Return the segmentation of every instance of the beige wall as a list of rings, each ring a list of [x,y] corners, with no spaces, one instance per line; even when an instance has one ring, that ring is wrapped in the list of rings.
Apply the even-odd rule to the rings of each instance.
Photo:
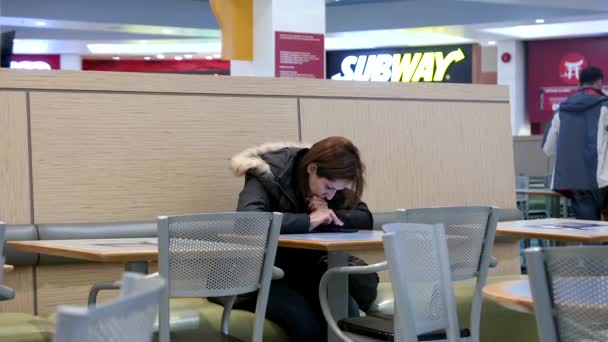
[[[537,135],[535,136],[514,136],[513,139],[514,166],[515,170],[515,175],[538,176],[545,176],[552,173],[552,162],[544,153],[541,147],[543,135]]]
[[[243,180],[232,176],[228,168],[228,159],[236,152],[262,142],[282,140],[313,142],[330,135],[343,135],[352,139],[360,148],[367,166],[368,186],[364,196],[372,210],[388,210],[399,207],[481,204],[514,207],[513,155],[507,87],[479,85],[363,83],[330,81],[93,72],[44,71],[34,72],[1,70],[0,79],[0,219],[12,223],[51,223],[153,220],[157,215],[233,210]],[[114,276],[121,270],[119,265],[77,267],[65,265],[26,268],[7,275],[8,283],[36,282],[17,289],[21,294],[38,289],[38,312],[51,313],[57,303],[84,303],[87,284]],[[13,303],[13,309],[29,312],[34,300]]]
[[[249,146],[269,141],[298,140],[313,142],[330,135],[346,135],[361,148],[368,167],[368,187],[364,197],[373,209],[443,205],[490,204],[509,208],[513,202],[512,151],[509,130],[508,94],[506,88],[484,85],[360,83],[327,81],[83,72],[35,72],[1,71],[0,88],[15,90],[0,92],[0,119],[7,134],[3,136],[0,187],[9,199],[0,206],[0,218],[12,223],[53,223],[140,220],[153,220],[158,215],[234,209],[241,181],[230,174],[227,161],[231,155]]]

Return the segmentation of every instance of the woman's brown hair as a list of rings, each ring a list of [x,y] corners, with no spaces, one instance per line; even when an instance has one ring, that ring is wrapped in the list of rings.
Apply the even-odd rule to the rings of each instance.
[[[365,181],[364,177],[365,167],[361,160],[359,150],[351,141],[346,138],[338,136],[333,136],[320,141],[311,146],[309,150],[303,156],[299,163],[297,172],[302,194],[308,193],[308,177],[307,168],[309,164],[313,163],[317,165],[317,175],[332,181],[340,179],[351,182],[350,189],[343,191],[346,200],[344,204],[349,208],[353,208],[360,201],[365,185]]]

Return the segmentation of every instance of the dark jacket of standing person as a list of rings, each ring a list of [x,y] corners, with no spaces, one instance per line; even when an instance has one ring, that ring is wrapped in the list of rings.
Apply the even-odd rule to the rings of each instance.
[[[576,93],[560,104],[559,108],[546,130],[542,145],[544,152],[555,159],[551,188],[571,198],[575,215],[577,219],[600,220],[602,211],[606,206],[608,183],[608,98],[602,91],[603,75],[601,70],[592,67],[582,71],[580,75],[581,87]]]

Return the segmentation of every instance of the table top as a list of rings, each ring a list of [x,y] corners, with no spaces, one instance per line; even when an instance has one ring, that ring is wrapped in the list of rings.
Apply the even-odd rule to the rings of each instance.
[[[608,222],[604,221],[591,221],[571,219],[554,219],[525,220],[516,221],[499,222],[497,228],[497,236],[502,237],[532,238],[587,243],[593,243],[608,242]]]
[[[14,267],[12,265],[8,265],[6,264],[4,265],[3,266],[3,271],[6,272],[10,272],[14,270]]]
[[[280,247],[328,251],[345,251],[377,249],[383,249],[382,235],[383,231],[361,230],[353,233],[319,233],[297,234],[289,234],[281,235],[279,242]]]
[[[156,261],[158,257],[157,238],[124,238],[122,239],[93,239],[69,240],[7,241],[9,246],[22,251],[107,263],[114,262],[120,263],[140,261]],[[280,247],[331,251],[347,251],[367,249],[382,249],[382,231],[359,231],[354,233],[321,233],[281,235],[279,242]],[[230,244],[223,244],[223,248],[230,248]]]
[[[516,193],[521,194],[531,195],[546,196],[561,196],[560,194],[550,189],[529,188],[518,188],[517,190],[516,188]]]
[[[26,241],[8,241],[7,244],[16,249],[23,251],[57,256],[80,259],[99,262],[118,262],[116,263],[139,261],[156,261],[158,255],[157,238],[126,238],[122,239],[93,239],[71,240],[48,240]]]
[[[487,285],[483,288],[483,292],[484,296],[500,305],[515,311],[527,313],[533,313],[534,309],[534,305],[528,280],[526,279],[521,279],[495,283]]]

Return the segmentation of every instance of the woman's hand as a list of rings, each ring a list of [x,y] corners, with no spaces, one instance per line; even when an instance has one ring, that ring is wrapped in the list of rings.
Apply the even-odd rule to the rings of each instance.
[[[328,209],[328,205],[326,201],[325,200],[321,198],[316,196],[312,196],[308,201],[308,208],[310,212],[313,212],[317,210]]]
[[[310,220],[309,232],[321,225],[327,225],[332,224],[337,225],[342,227],[343,223],[331,209],[325,208],[326,209],[321,209],[313,211],[309,216]]]

